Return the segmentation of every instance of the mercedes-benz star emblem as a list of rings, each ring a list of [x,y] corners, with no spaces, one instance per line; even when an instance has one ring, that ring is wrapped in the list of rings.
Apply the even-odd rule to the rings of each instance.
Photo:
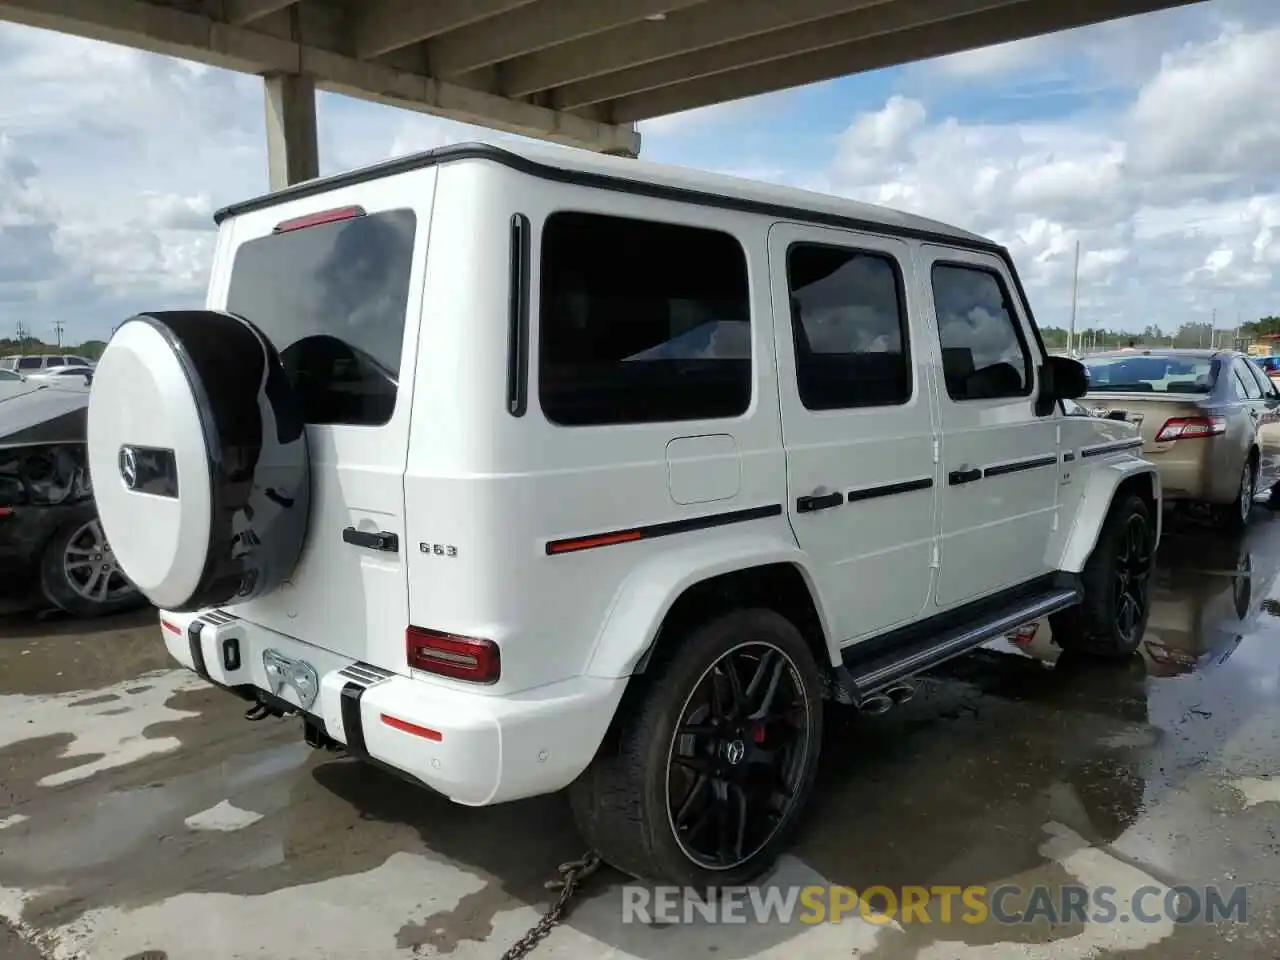
[[[138,481],[138,473],[137,456],[135,450],[129,446],[122,446],[119,455],[119,467],[122,478],[127,488],[131,490],[136,489]]]

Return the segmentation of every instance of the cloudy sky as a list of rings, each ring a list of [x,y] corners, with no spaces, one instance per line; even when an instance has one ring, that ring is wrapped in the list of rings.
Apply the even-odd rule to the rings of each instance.
[[[644,123],[644,157],[808,187],[913,210],[984,233],[1012,246],[1042,324],[1066,326],[1075,241],[1083,243],[1079,322],[1132,329],[1218,317],[1220,327],[1280,310],[1280,73],[1280,1],[1217,0],[1196,6],[846,79]],[[259,80],[121,48],[0,23],[0,255],[0,333],[10,336],[18,321],[48,340],[59,318],[71,343],[99,336],[134,310],[199,304],[203,296],[213,239],[211,214],[216,207],[267,188],[262,94]],[[455,140],[490,134],[434,118],[323,94],[319,108],[322,171],[328,173]]]

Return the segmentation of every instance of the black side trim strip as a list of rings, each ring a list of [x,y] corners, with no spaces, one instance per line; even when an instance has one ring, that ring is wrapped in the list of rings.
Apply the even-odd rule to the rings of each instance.
[[[695,531],[782,515],[782,505],[775,504],[764,506],[637,527],[548,541],[545,552],[549,555],[560,555],[603,546]]]
[[[1057,454],[1050,456],[1045,456],[988,467],[984,469],[984,477],[992,477],[1010,474],[1058,464]]]
[[[529,325],[531,230],[529,218],[523,214],[517,213],[511,217],[511,229],[507,398],[508,411],[512,416],[521,417],[526,412],[527,404]]]
[[[484,159],[544,180],[631,194],[653,199],[666,200],[823,225],[839,227],[946,245],[950,247],[994,253],[1012,267],[1012,259],[1007,249],[993,242],[962,234],[900,226],[880,220],[872,220],[757,200],[723,195],[697,189],[645,182],[626,177],[564,169],[524,157],[488,144],[471,143],[448,146],[301,183],[222,208],[213,215],[216,225],[230,217],[334,190],[453,161]]]
[[[933,478],[926,477],[908,481],[897,482],[874,487],[849,491],[847,495],[847,502],[851,503],[932,488],[934,484]]]
[[[360,704],[365,688],[357,683],[349,682],[342,688],[340,696],[340,709],[347,745],[347,753],[357,757],[367,757],[368,753],[364,735]]]
[[[1115,442],[1081,449],[1081,456],[1085,458],[1120,452],[1141,447],[1144,443],[1139,437],[1131,440]]]
[[[194,670],[203,680],[212,682],[209,674],[202,647],[202,631],[204,624],[201,620],[197,619],[191,622],[187,629],[187,637]]]

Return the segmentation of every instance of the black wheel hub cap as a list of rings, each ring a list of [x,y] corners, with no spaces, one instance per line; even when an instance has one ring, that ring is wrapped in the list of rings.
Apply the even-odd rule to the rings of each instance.
[[[774,837],[795,808],[810,749],[810,703],[794,664],[786,654],[767,642],[746,643],[726,653],[705,672],[686,701],[673,736],[667,767],[668,818],[678,843],[690,860],[707,869],[726,870],[748,861]]]

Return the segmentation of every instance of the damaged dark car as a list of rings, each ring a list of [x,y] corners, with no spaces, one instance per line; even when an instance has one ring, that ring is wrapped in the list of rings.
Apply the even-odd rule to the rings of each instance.
[[[86,421],[88,392],[38,384],[30,380],[0,381],[0,600],[8,607],[52,607],[81,618],[119,612],[142,605],[145,600],[116,564],[97,514],[86,459]]]

